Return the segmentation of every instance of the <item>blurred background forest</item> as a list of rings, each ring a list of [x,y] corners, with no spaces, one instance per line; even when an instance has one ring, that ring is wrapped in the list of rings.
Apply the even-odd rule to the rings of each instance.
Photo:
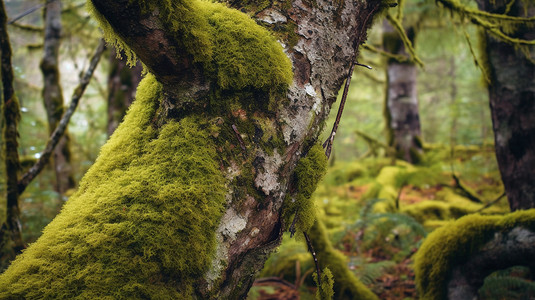
[[[379,19],[369,33],[369,39],[361,51],[359,62],[372,68],[356,67],[329,163],[329,171],[314,196],[320,216],[325,224],[332,246],[347,256],[347,268],[382,299],[417,299],[412,257],[427,234],[445,223],[471,213],[502,214],[509,211],[494,152],[494,141],[485,76],[477,66],[478,28],[438,6],[432,1],[408,0],[403,10],[404,27],[415,51],[405,50],[399,37],[392,38],[392,26]],[[122,117],[134,94],[141,75],[141,67],[127,68],[112,49],[107,49],[69,124],[66,142],[60,143],[51,162],[30,184],[20,196],[22,235],[24,243],[31,243],[38,238],[44,226],[53,219],[76,188],[76,184],[98,156],[99,150]],[[19,150],[23,174],[38,160],[50,135],[54,112],[63,111],[58,104],[45,104],[42,62],[47,44],[45,31],[48,27],[41,0],[9,0],[5,2],[9,20],[28,13],[7,26],[13,52],[14,84],[21,107]],[[57,66],[62,93],[61,104],[68,106],[72,95],[99,42],[101,34],[84,9],[85,0],[63,1],[60,13],[61,29]],[[304,241],[288,237],[266,264],[249,295],[251,299],[301,299],[313,298],[315,286],[312,279],[314,264]],[[388,89],[386,71],[395,63],[414,67],[414,95],[417,99],[416,111],[421,133],[417,139],[418,155],[406,156],[396,154],[391,142],[390,116],[385,101]],[[340,100],[333,107],[321,140],[326,140],[334,122]],[[3,163],[0,172],[0,202],[5,201],[5,171]],[[6,213],[6,203],[0,204],[0,218],[3,224]],[[502,299],[499,291],[493,290],[487,299]],[[488,285],[484,285],[480,294],[487,294]],[[513,276],[508,273],[491,276]]]

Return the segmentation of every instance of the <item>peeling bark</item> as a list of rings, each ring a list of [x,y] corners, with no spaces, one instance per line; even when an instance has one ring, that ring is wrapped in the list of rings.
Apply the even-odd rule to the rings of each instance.
[[[51,1],[45,5],[44,54],[40,66],[43,76],[43,100],[47,115],[49,131],[50,135],[55,130],[64,112],[64,100],[60,83],[59,62],[58,58],[61,39],[61,1]],[[75,183],[72,171],[71,163],[70,138],[68,132],[64,133],[54,151],[52,161],[52,165],[56,174],[56,191],[61,194],[65,193],[67,190],[75,187]]]
[[[526,209],[535,207],[535,185],[533,181],[535,166],[535,64],[533,60],[535,56],[535,45],[526,46],[522,49],[499,40],[488,33],[482,33],[484,46],[482,50],[486,52],[486,67],[490,82],[488,87],[490,104],[495,140],[496,156],[511,210]],[[515,1],[508,15],[514,16],[529,17],[535,16],[535,6],[532,1]],[[478,0],[480,9],[494,13],[502,13],[510,1],[496,1]],[[512,36],[528,40],[535,40],[535,34],[532,28],[520,25]]]

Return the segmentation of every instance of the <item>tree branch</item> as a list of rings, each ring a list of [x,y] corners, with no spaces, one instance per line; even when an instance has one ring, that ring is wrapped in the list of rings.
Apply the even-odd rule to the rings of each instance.
[[[71,100],[70,106],[63,116],[59,124],[50,137],[47,144],[38,161],[30,168],[28,172],[24,174],[18,183],[18,191],[20,195],[29,184],[42,170],[47,164],[54,149],[63,135],[71,118],[75,111],[80,99],[84,93],[85,90],[91,79],[105,48],[105,44],[102,39],[91,59],[90,65],[80,80],[79,84],[73,93]]]

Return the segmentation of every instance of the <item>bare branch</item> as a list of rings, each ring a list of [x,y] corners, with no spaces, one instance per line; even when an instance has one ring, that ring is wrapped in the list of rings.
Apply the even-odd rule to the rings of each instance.
[[[28,172],[24,174],[18,183],[18,190],[19,194],[23,192],[28,185],[42,170],[47,164],[54,149],[63,135],[71,118],[75,111],[79,101],[91,79],[93,74],[105,48],[105,44],[102,39],[91,59],[90,65],[80,80],[80,82],[76,89],[74,90],[70,105],[68,109],[63,116],[59,124],[50,137],[47,144],[38,161],[30,168]]]

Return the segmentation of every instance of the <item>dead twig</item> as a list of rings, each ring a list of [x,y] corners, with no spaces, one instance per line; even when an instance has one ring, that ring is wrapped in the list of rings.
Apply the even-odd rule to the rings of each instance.
[[[308,248],[309,252],[312,254],[314,261],[316,269],[317,276],[318,282],[318,288],[321,287],[321,274],[318,260],[310,239],[307,233],[305,232],[303,232]]]
[[[484,211],[482,210],[486,209],[500,201],[502,198],[506,196],[505,192],[502,193],[502,194],[495,199],[488,203],[483,206],[483,207],[476,211],[476,213],[479,212]]]

